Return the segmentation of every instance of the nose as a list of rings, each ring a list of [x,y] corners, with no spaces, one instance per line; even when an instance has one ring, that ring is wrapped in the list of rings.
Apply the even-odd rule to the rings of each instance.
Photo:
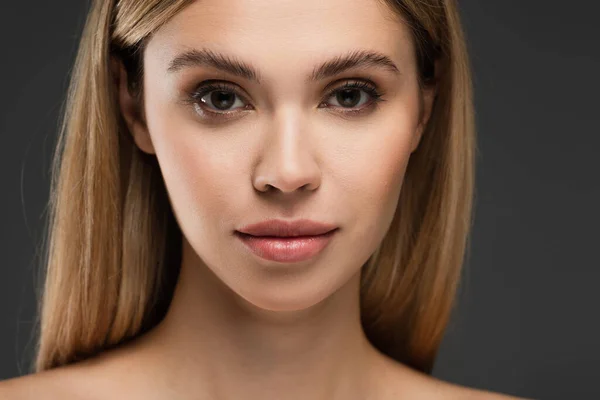
[[[277,190],[284,193],[289,193],[299,190],[314,190],[320,186],[321,172],[315,157],[314,143],[305,128],[307,119],[302,117],[300,112],[289,111],[285,114],[280,112],[279,118],[274,118],[273,128],[266,137],[267,143],[263,146],[260,161],[256,167],[253,182],[254,187],[261,192],[266,192],[270,190]]]

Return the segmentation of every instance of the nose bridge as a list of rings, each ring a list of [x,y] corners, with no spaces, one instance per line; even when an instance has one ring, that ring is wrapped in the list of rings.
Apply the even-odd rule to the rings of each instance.
[[[261,162],[257,166],[254,185],[257,189],[263,191],[268,190],[269,185],[283,192],[292,192],[300,188],[314,189],[319,186],[320,173],[311,134],[307,129],[309,125],[307,117],[299,105],[286,104],[274,110],[273,117],[266,128],[265,144],[262,148]]]

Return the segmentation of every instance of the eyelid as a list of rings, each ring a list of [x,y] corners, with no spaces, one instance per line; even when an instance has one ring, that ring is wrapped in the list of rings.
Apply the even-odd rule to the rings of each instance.
[[[207,80],[202,82],[193,89],[190,95],[195,99],[199,100],[200,98],[205,96],[205,95],[214,91],[226,91],[234,93],[239,97],[246,101],[248,100],[248,97],[244,91],[236,85],[218,80]]]
[[[205,118],[211,118],[216,119],[221,118],[223,119],[234,118],[229,115],[237,114],[241,111],[247,110],[247,108],[239,108],[229,111],[220,111],[206,110],[198,104],[201,98],[214,91],[224,91],[233,93],[241,99],[248,107],[248,97],[243,90],[236,85],[232,83],[216,79],[204,80],[198,85],[196,85],[188,97],[187,103],[192,103],[192,106],[201,108],[201,113],[209,115]],[[339,114],[346,115],[354,115],[369,111],[370,108],[375,108],[379,102],[386,101],[382,97],[385,93],[373,81],[371,76],[364,78],[355,78],[351,77],[336,80],[325,87],[326,92],[325,99],[331,98],[336,92],[345,88],[361,90],[367,93],[372,99],[367,105],[358,109],[354,108],[350,108],[345,111],[340,111]],[[343,84],[335,85],[342,80]],[[340,108],[336,106],[327,108]],[[319,105],[324,104],[321,101]]]

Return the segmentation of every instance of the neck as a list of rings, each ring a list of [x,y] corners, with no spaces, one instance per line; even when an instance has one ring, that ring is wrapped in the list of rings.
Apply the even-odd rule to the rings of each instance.
[[[163,382],[168,382],[169,390],[181,399],[192,398],[191,394],[206,393],[220,399],[254,399],[275,398],[298,399],[365,399],[373,394],[373,362],[376,351],[365,337],[360,320],[360,272],[349,279],[345,285],[325,299],[309,307],[292,311],[273,311],[258,307],[231,290],[206,266],[184,238],[181,271],[170,309],[163,321],[151,331],[146,340],[146,349],[151,350],[153,363],[161,370],[156,372]],[[272,284],[277,285],[281,277],[275,277]]]

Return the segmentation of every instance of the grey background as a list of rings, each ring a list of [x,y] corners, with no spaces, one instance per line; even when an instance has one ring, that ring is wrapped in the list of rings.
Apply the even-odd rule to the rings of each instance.
[[[433,372],[436,377],[463,385],[540,399],[600,399],[600,322],[600,258],[598,254],[600,217],[600,164],[598,153],[600,142],[600,67],[598,2],[529,0],[495,1],[462,0],[460,5],[473,67],[479,144],[475,217],[471,253],[466,269],[458,306],[445,337]],[[34,285],[43,231],[49,185],[49,164],[68,77],[88,3],[71,0],[60,3],[32,0],[4,2],[0,6],[0,253],[0,380],[25,374],[33,351]]]

